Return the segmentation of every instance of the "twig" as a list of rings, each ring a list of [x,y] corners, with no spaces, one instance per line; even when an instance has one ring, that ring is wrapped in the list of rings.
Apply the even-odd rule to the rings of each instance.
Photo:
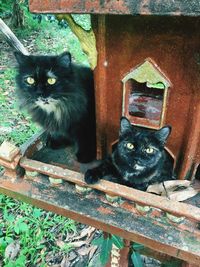
[[[4,22],[1,18],[0,20],[0,30],[3,34],[3,35],[5,38],[7,42],[14,50],[19,51],[25,55],[29,55],[29,52],[27,50],[15,35],[11,30]]]

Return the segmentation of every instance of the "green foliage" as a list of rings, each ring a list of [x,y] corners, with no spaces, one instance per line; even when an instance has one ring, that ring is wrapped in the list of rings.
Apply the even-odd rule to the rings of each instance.
[[[141,256],[139,252],[140,250],[144,248],[144,245],[137,243],[133,243],[132,247],[133,251],[131,255],[131,258],[133,263],[135,267],[142,267],[144,266],[143,263]]]
[[[144,266],[142,261],[141,256],[137,251],[133,251],[132,255],[131,256],[132,261],[135,267],[143,267]]]
[[[100,260],[103,266],[108,262],[112,248],[113,243],[117,248],[122,249],[124,247],[124,243],[122,238],[118,236],[114,235],[110,235],[106,238],[105,239],[102,235],[100,238],[93,240],[92,244],[100,247]]]
[[[4,13],[11,12],[13,3],[13,0],[0,0],[0,15],[1,17]]]
[[[73,14],[72,16],[76,23],[80,25],[83,29],[88,30],[92,29],[91,28],[91,18],[89,14],[83,14],[79,15]]]
[[[20,251],[16,260],[5,259],[4,262],[6,267],[11,266],[25,266],[25,263],[31,263],[34,267],[41,255],[43,255],[40,266],[45,263],[45,257],[49,251],[54,252],[61,250],[56,243],[57,235],[64,238],[70,233],[76,232],[76,226],[74,221],[52,213],[41,210],[25,203],[21,203],[0,194],[0,212],[3,216],[3,220],[0,220],[0,257],[4,257],[6,247],[14,241],[18,241],[20,245]],[[67,243],[62,249],[63,252],[67,252],[73,248]]]

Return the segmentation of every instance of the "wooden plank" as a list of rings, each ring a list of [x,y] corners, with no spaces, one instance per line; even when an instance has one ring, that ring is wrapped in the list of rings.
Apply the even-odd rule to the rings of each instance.
[[[16,179],[12,181],[8,178],[2,176],[0,180],[0,192],[23,201],[30,203],[39,207],[67,217],[69,217],[79,222],[88,224],[109,233],[118,235],[126,239],[140,243],[152,249],[184,260],[196,264],[200,262],[200,238],[193,233],[192,233],[178,229],[172,225],[166,223],[166,221],[158,223],[154,218],[146,217],[135,213],[132,209],[129,210],[125,209],[120,203],[119,205],[108,203],[102,195],[95,191],[90,192],[88,195],[84,196],[77,193],[74,189],[73,185],[65,182],[58,187],[54,187],[43,177],[36,177],[35,181],[23,179]]]
[[[105,192],[112,195],[116,195],[135,202],[140,203],[144,205],[158,208],[162,210],[179,216],[183,216],[189,219],[200,222],[200,209],[196,207],[191,205],[170,200],[160,196],[158,196],[144,192],[125,186],[115,183],[110,182],[105,180],[101,180],[98,184],[90,185],[89,187],[97,189],[97,190]],[[36,171],[43,174],[56,178],[61,179],[77,184],[81,186],[88,186],[86,183],[84,181],[83,174],[70,170],[48,164],[43,163],[23,157],[20,161],[20,166],[30,171]]]
[[[110,0],[95,0],[91,1],[75,0],[70,0],[66,1],[60,0],[30,0],[29,3],[31,12],[40,13],[82,13],[105,14],[115,14],[122,15],[120,14],[143,15],[171,15],[178,16],[182,15],[189,16],[200,16],[200,2],[197,0],[190,1],[170,0],[147,0],[120,0],[116,1]]]

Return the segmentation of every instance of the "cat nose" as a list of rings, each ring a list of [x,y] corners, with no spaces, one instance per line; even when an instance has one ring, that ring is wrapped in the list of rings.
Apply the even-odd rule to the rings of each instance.
[[[140,161],[138,160],[134,160],[133,163],[133,165],[140,165]]]

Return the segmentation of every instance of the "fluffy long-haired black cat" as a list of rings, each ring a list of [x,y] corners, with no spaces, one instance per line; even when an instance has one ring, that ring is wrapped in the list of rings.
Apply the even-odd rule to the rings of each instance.
[[[32,120],[42,126],[48,133],[47,145],[52,148],[58,148],[63,147],[69,144],[77,144],[77,158],[79,162],[88,162],[95,158],[95,107],[94,94],[93,73],[90,68],[72,63],[70,53],[66,52],[57,56],[37,56],[31,55],[29,56],[16,52],[15,56],[19,65],[18,72],[16,79],[18,87],[17,92],[21,107],[26,109],[32,117]]]
[[[114,181],[140,190],[145,191],[149,185],[159,182],[175,179],[173,172],[173,163],[167,151],[165,151],[164,146],[171,131],[171,126],[166,126],[158,130],[153,130],[132,126],[128,119],[122,116],[120,130],[119,141],[112,155],[104,160],[98,167],[88,170],[85,174],[85,181],[92,184],[97,182],[97,181],[105,176],[110,175],[116,178]]]

